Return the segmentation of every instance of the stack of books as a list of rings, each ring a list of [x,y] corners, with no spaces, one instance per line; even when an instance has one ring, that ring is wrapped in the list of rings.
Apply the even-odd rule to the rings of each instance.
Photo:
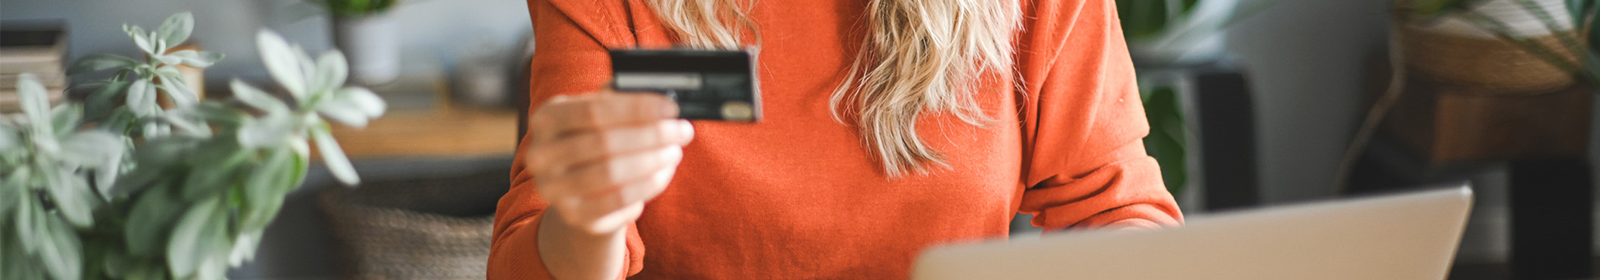
[[[17,83],[21,73],[31,73],[47,88],[52,104],[61,101],[64,95],[63,90],[68,83],[65,73],[65,64],[67,48],[67,38],[64,24],[48,22],[7,22],[0,23],[0,113],[12,113],[19,110]]]

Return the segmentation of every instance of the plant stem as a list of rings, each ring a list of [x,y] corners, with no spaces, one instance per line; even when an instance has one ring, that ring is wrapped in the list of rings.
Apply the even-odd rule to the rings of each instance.
[[[1347,188],[1348,180],[1355,164],[1365,150],[1386,115],[1404,93],[1407,77],[1400,25],[1402,21],[1401,16],[1395,14],[1390,23],[1390,43],[1388,51],[1391,74],[1389,85],[1383,95],[1372,105],[1342,159],[1334,179],[1334,186],[1335,194],[1343,194]]]

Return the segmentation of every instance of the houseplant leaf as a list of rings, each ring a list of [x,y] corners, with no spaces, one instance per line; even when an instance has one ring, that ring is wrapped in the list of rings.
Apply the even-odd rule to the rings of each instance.
[[[136,26],[131,26],[124,25],[124,30],[134,41],[137,47],[138,47],[147,55],[158,55],[155,51],[157,47],[155,43],[157,39],[153,38],[150,38],[142,27]]]
[[[364,127],[368,120],[382,116],[386,108],[386,103],[374,93],[364,88],[357,88],[353,87],[341,89],[335,92],[322,104],[318,106],[317,111],[323,115],[338,122],[358,128]]]
[[[54,133],[53,137],[63,138],[70,134],[74,133],[82,118],[82,113],[81,106],[69,103],[54,107],[51,111],[51,120],[50,124]]]
[[[212,253],[209,241],[214,240],[225,234],[226,226],[226,217],[221,214],[226,210],[221,207],[220,197],[214,196],[202,200],[188,209],[175,227],[168,243],[166,254],[169,271],[177,278],[186,278],[195,274],[200,267]]]
[[[23,145],[16,130],[8,126],[0,125],[0,151],[9,151],[15,149],[20,149]]]
[[[198,102],[198,95],[178,76],[157,75],[157,77],[161,82],[159,86],[166,94],[175,107],[188,107]]]
[[[136,256],[151,257],[155,255],[169,233],[169,227],[176,218],[183,213],[185,204],[180,202],[163,187],[158,187],[142,193],[134,203],[124,230],[123,237],[129,253]]]
[[[79,228],[87,228],[93,225],[92,211],[97,205],[97,201],[93,193],[85,182],[67,169],[44,170],[49,187],[45,189],[50,195],[55,207],[68,222]]]
[[[36,77],[29,73],[23,73],[18,76],[17,87],[18,98],[20,107],[29,123],[35,124],[33,133],[44,135],[53,135],[54,133],[48,129],[52,120],[47,91],[43,85],[39,83]]]
[[[235,78],[230,83],[230,87],[234,94],[234,98],[244,104],[263,111],[270,115],[273,114],[285,114],[289,112],[288,107],[279,100],[273,97],[269,94]]]
[[[110,115],[111,112],[117,108],[121,108],[120,98],[127,90],[132,83],[131,81],[119,81],[109,80],[105,81],[88,82],[72,86],[75,88],[85,89],[89,92],[85,98],[83,105],[84,109],[85,118],[92,120],[102,120]]]
[[[137,115],[142,116],[147,116],[156,114],[159,109],[156,105],[156,96],[155,87],[146,79],[140,79],[133,82],[129,87],[126,99],[126,106]]]
[[[16,221],[13,223],[16,228],[16,237],[26,253],[31,254],[38,254],[46,242],[50,242],[46,239],[50,236],[46,228],[50,218],[45,211],[39,204],[32,192],[26,192],[27,197],[21,200],[21,205],[17,208]]]
[[[297,58],[303,53],[297,55],[292,47],[277,34],[267,30],[261,30],[257,35],[257,44],[263,63],[271,76],[297,99],[303,98],[307,89],[307,83],[304,71]]]
[[[0,225],[4,225],[13,218],[13,213],[18,212],[17,208],[24,203],[24,198],[28,193],[24,184],[26,178],[19,172],[13,172],[9,173],[0,173],[0,175],[5,175],[5,177],[0,177]],[[0,232],[13,229],[10,228],[0,228]]]
[[[336,90],[344,84],[348,75],[348,67],[346,58],[342,53],[336,50],[332,50],[324,53],[316,60],[316,72],[314,77],[312,90],[316,92],[323,92]]]
[[[1168,190],[1175,195],[1181,194],[1186,185],[1187,175],[1187,139],[1185,125],[1176,90],[1170,86],[1161,86],[1153,89],[1143,95],[1145,109],[1150,128],[1149,133],[1144,139],[1147,153],[1155,159],[1160,167],[1163,180]]]
[[[292,137],[293,121],[287,113],[263,115],[261,118],[243,120],[237,133],[238,141],[243,147],[252,149],[275,146],[287,141]]]
[[[212,141],[201,146],[187,162],[193,168],[188,171],[182,190],[182,198],[186,200],[193,200],[212,195],[234,183],[233,179],[243,168],[243,163],[252,155],[250,150],[241,148],[237,142],[231,141]]]
[[[138,62],[130,58],[114,54],[93,54],[81,58],[70,67],[66,72],[67,75],[74,75],[112,69],[130,68],[138,64]]]
[[[49,219],[46,232],[47,236],[41,245],[41,249],[38,255],[43,261],[45,267],[56,280],[77,280],[81,278],[82,266],[82,258],[81,245],[73,228],[59,219]]]
[[[158,28],[157,33],[157,39],[174,44],[180,44],[188,40],[191,34],[194,24],[193,15],[189,12],[181,12],[168,17]]]
[[[290,181],[288,177],[294,175],[290,172],[293,165],[292,159],[293,153],[288,147],[280,147],[267,150],[267,155],[256,167],[254,172],[250,174],[244,186],[248,203],[254,208],[264,205],[272,204],[274,200],[280,201],[284,190],[282,186]],[[264,224],[271,217],[254,217],[254,215],[245,215],[244,221],[247,229],[258,223]]]
[[[336,179],[348,186],[353,186],[359,183],[359,178],[350,162],[338,144],[329,133],[326,123],[320,126],[310,129],[311,135],[321,153],[324,162]]]
[[[193,67],[202,68],[210,67],[223,58],[222,53],[204,51],[186,50],[181,50],[167,55],[177,59],[179,63]]]
[[[115,196],[119,196],[137,193],[156,185],[172,172],[176,163],[181,163],[185,156],[199,144],[198,139],[184,136],[176,136],[151,140],[147,139],[139,148],[133,151],[133,160],[137,162],[138,168],[120,178],[111,193]]]
[[[91,130],[72,134],[61,142],[63,159],[70,162],[76,163],[85,167],[96,168],[102,167],[107,160],[121,158],[123,151],[123,142],[120,136],[103,131]]]
[[[254,257],[261,238],[261,232],[245,232],[240,234],[238,238],[234,243],[229,256],[228,264],[231,266],[237,266],[246,261],[251,261]]]

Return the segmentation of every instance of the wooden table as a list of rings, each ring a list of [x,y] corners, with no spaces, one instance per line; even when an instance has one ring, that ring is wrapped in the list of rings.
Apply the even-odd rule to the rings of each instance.
[[[517,112],[508,110],[490,111],[449,107],[432,110],[390,112],[362,129],[335,126],[333,133],[347,155],[352,158],[440,157],[475,157],[513,154],[516,150]]]
[[[512,155],[518,144],[518,113],[514,107],[492,108],[459,105],[451,99],[449,83],[442,73],[422,66],[421,74],[405,77],[389,84],[369,87],[389,104],[387,114],[360,129],[334,125],[333,133],[346,154],[353,159],[410,158],[426,157],[437,158],[459,158]]]

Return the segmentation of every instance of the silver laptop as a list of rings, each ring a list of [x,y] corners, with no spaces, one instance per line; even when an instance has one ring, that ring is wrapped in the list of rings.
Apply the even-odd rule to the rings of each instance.
[[[1046,235],[1035,241],[999,241],[936,247],[922,254],[914,265],[912,279],[929,280],[952,279],[1358,279],[1445,279],[1454,256],[1472,201],[1472,191],[1464,183],[1439,190],[1260,209],[1193,218],[1182,228],[1143,232],[1088,231]]]

